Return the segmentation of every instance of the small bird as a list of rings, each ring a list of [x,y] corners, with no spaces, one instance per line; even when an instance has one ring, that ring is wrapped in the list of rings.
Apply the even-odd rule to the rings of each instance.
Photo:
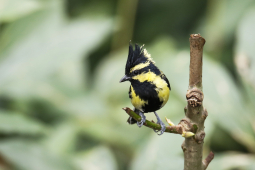
[[[153,112],[157,119],[157,123],[161,125],[161,131],[154,130],[158,135],[162,135],[166,128],[164,124],[159,117],[156,111],[160,109],[167,103],[171,89],[170,84],[167,78],[163,73],[163,72],[159,70],[155,63],[146,49],[143,49],[144,45],[140,46],[136,44],[134,51],[131,42],[129,48],[129,52],[126,64],[125,71],[125,76],[121,78],[120,82],[129,81],[132,83],[129,89],[129,97],[136,113],[140,115],[142,119],[138,122],[130,116],[127,123],[132,124],[136,123],[140,127],[145,123],[146,119],[144,113]]]

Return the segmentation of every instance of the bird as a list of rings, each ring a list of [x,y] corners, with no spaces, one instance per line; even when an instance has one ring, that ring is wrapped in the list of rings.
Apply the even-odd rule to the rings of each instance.
[[[137,44],[135,44],[135,50],[130,41],[129,46],[128,56],[125,69],[125,75],[121,78],[120,83],[123,82],[128,81],[131,83],[128,94],[132,104],[134,107],[134,112],[141,116],[141,121],[136,121],[133,117],[129,117],[127,121],[129,124],[133,124],[137,123],[138,127],[140,127],[145,123],[146,119],[144,113],[153,112],[157,119],[157,124],[161,125],[161,130],[154,130],[158,135],[162,135],[166,128],[164,124],[156,112],[156,111],[160,109],[167,103],[170,93],[171,89],[170,84],[167,78],[163,72],[156,66],[154,61],[151,56],[148,52],[144,47],[144,45],[140,46]]]

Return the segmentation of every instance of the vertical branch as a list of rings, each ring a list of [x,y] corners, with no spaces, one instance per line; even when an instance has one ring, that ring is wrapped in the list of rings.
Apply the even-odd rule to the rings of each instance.
[[[202,88],[202,65],[203,51],[203,47],[205,43],[205,39],[198,34],[192,34],[190,37],[189,42],[190,40],[190,68],[189,87],[191,88],[195,86],[201,88]]]
[[[208,114],[205,108],[203,108],[202,101],[203,103],[202,80],[202,65],[203,47],[205,43],[205,39],[198,34],[192,34],[190,37],[190,71],[189,88],[187,92],[186,96],[188,103],[185,108],[185,112],[186,118],[192,125],[192,127],[195,132],[195,136],[191,138],[186,138],[183,144],[182,143],[182,147],[184,154],[184,170],[202,170],[206,169],[210,161],[205,161],[208,162],[206,167],[202,160],[203,148],[203,144],[205,135],[204,128],[204,122]]]

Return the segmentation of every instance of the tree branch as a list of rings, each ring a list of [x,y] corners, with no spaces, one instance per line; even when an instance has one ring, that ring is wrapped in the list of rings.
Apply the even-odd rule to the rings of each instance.
[[[165,132],[178,134],[182,134],[183,132],[183,126],[179,124],[175,126],[170,126],[166,127],[166,128]],[[133,118],[138,121],[141,121],[141,117],[129,108],[127,107],[122,109],[125,111],[126,111],[127,114]],[[161,128],[161,126],[160,125],[150,121],[146,120],[146,121],[143,125],[152,129],[156,130],[160,130]]]
[[[186,117],[191,123],[197,127],[197,130],[194,138],[186,138],[183,144],[182,143],[182,147],[184,154],[184,170],[205,170],[208,165],[213,158],[212,155],[213,153],[209,155],[204,162],[202,162],[203,146],[205,136],[204,127],[204,121],[208,115],[207,111],[203,106],[203,101],[204,95],[202,91],[202,68],[203,60],[202,62],[203,54],[203,47],[205,43],[205,39],[198,34],[192,34],[190,37],[190,69],[189,88],[186,95],[187,101],[187,107],[186,105],[187,110],[185,113]]]
[[[207,168],[209,164],[212,160],[214,157],[214,153],[212,152],[210,152],[206,159],[203,161],[203,170],[207,170],[205,169]]]
[[[190,37],[190,72],[189,77],[190,75],[189,82],[189,86],[191,87],[195,86],[200,87],[202,87],[202,61],[203,51],[203,47],[205,43],[205,39],[198,34],[191,34]]]

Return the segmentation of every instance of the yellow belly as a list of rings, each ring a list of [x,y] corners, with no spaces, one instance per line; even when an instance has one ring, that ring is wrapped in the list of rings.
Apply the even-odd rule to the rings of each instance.
[[[141,111],[143,111],[142,108],[145,104],[148,104],[148,101],[143,100],[137,95],[136,95],[132,86],[131,84],[131,102],[133,106],[137,109]]]

